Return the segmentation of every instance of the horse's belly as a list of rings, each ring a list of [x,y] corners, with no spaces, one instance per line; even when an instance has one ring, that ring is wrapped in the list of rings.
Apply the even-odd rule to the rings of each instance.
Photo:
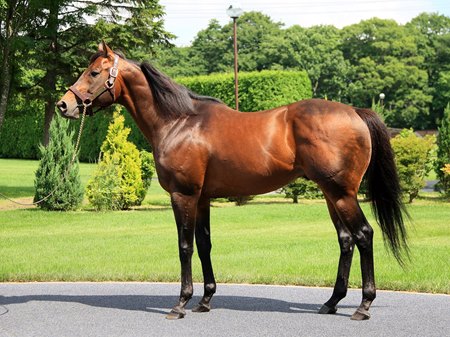
[[[302,175],[302,172],[295,170],[293,164],[286,163],[282,166],[281,164],[270,166],[254,165],[244,162],[238,165],[227,165],[227,163],[223,163],[219,165],[208,168],[202,190],[204,195],[211,197],[244,196],[267,193],[273,191],[282,187],[297,177]]]

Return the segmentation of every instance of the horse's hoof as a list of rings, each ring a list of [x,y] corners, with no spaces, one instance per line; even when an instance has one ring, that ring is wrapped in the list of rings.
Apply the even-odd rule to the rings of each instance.
[[[192,312],[201,313],[205,312],[209,312],[211,310],[211,306],[209,304],[199,303],[197,305],[193,307]]]
[[[337,308],[335,307],[331,308],[327,306],[324,303],[320,309],[318,313],[321,314],[335,314],[337,312]]]
[[[166,319],[171,320],[176,320],[181,319],[185,317],[185,312],[177,311],[173,310],[168,314],[167,313]]]
[[[355,311],[355,313],[351,316],[351,320],[356,320],[360,321],[362,320],[366,320],[370,319],[370,314],[367,310],[359,308]]]

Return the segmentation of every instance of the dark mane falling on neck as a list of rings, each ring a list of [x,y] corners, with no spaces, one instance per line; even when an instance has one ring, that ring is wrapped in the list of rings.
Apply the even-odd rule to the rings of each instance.
[[[153,96],[154,102],[159,112],[164,116],[171,118],[175,118],[184,116],[198,114],[195,110],[192,100],[209,101],[215,103],[222,103],[220,100],[205,96],[198,95],[192,92],[185,87],[176,83],[166,75],[147,62],[141,63],[141,69],[145,76],[149,84]]]
[[[141,64],[141,69],[145,76],[150,86],[155,104],[158,110],[163,116],[172,117],[178,117],[195,114],[194,107],[188,91],[186,88],[176,83],[149,63],[145,62]]]

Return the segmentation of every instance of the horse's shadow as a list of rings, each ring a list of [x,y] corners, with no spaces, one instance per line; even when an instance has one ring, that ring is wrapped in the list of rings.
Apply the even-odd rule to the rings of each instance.
[[[94,307],[136,311],[142,311],[163,314],[167,314],[170,310],[171,306],[176,302],[177,298],[173,296],[153,295],[146,296],[142,295],[83,295],[79,296],[73,295],[26,295],[24,296],[0,296],[0,306],[7,306],[13,304],[21,304],[34,301],[55,302],[78,303]],[[285,313],[316,314],[320,308],[321,304],[291,302],[268,298],[240,296],[221,296],[219,295],[214,297],[212,305],[213,309],[222,309],[249,312],[272,312]],[[188,305],[187,309],[189,309],[199,301],[201,297],[195,296]],[[338,315],[351,317],[347,314],[337,313]],[[340,308],[347,308],[351,306],[341,305]]]

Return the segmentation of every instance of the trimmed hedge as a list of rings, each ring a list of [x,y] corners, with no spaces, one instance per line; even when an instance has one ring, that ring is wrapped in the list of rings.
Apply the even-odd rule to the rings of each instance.
[[[27,101],[18,99],[16,100],[11,100],[9,104],[4,122],[0,131],[0,158],[38,159],[40,153],[39,149],[43,136],[44,114],[44,105],[35,100]]]
[[[239,73],[239,107],[241,111],[251,112],[268,109],[287,104],[304,99],[312,97],[312,90],[311,83],[307,74],[305,71],[288,71],[266,70],[267,71],[255,72]],[[234,88],[234,74],[212,74],[214,75],[192,77],[178,78],[177,82],[184,85],[196,93],[218,98],[231,107],[235,107]]]
[[[268,70],[259,72],[239,73],[239,98],[240,110],[249,112],[268,109],[312,97],[311,83],[305,71],[286,71]],[[42,139],[43,132],[42,128],[44,124],[43,108],[35,109],[30,109],[30,106],[15,106],[14,109],[28,111],[20,116],[7,115],[0,133],[0,157],[7,158],[16,158],[37,159],[39,155],[39,145]],[[184,78],[179,78],[175,80],[198,94],[219,98],[230,107],[234,107],[234,74],[214,74],[213,75]],[[98,160],[101,145],[106,136],[107,130],[112,118],[112,114],[110,108],[86,119],[85,126],[80,145],[80,161],[87,162],[94,162]],[[125,126],[131,128],[129,139],[141,150],[151,151],[150,146],[128,113],[125,113]],[[79,125],[79,121],[70,123],[77,135]],[[35,107],[40,105],[35,103]]]

